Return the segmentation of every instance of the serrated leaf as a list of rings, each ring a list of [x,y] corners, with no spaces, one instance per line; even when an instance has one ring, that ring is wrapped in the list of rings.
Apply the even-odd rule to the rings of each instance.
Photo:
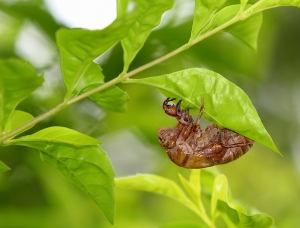
[[[160,176],[148,174],[136,174],[138,175],[121,178],[116,178],[115,181],[116,187],[125,189],[145,191],[154,193],[169,197],[181,203],[197,213],[197,209],[193,203],[189,199],[178,185],[173,181],[169,179]]]
[[[17,110],[14,110],[12,114],[8,120],[7,121],[4,128],[4,133],[6,133],[12,130],[17,128],[22,125],[34,119],[34,117],[30,114],[26,112]],[[21,131],[20,133],[22,133]]]
[[[42,85],[43,81],[43,77],[38,77],[33,67],[28,63],[18,59],[8,59],[6,60],[0,60],[0,132],[3,132],[5,123],[9,118],[13,111],[19,103],[27,97],[37,88]]]
[[[82,84],[82,82],[88,82],[87,77],[91,77],[89,73],[92,73],[88,70],[91,66],[93,75],[97,70],[94,64],[93,60],[102,54],[126,36],[133,23],[137,20],[138,12],[133,11],[116,20],[110,25],[102,30],[71,29],[61,29],[56,33],[57,41],[61,56],[61,66],[65,85],[67,90],[66,99],[76,96],[82,88],[89,86],[89,84]],[[95,76],[94,74],[95,80],[103,78],[102,74],[98,72]]]
[[[196,38],[203,27],[210,21],[212,17],[215,13],[217,9],[223,5],[226,1],[226,0],[217,1],[213,0],[196,0],[195,3],[194,16],[192,30],[191,34],[190,41],[192,41]]]
[[[293,6],[300,7],[300,1],[296,0],[265,0],[263,1],[259,1],[259,4],[255,4],[253,8],[253,12],[257,12],[271,8],[283,6]]]
[[[114,213],[114,172],[111,164],[105,152],[97,145],[99,141],[83,134],[66,128],[58,127],[54,127],[50,128],[47,128],[32,135],[22,137],[16,140],[11,140],[11,144],[30,147],[40,151],[41,159],[46,163],[52,166],[60,171],[62,175],[66,177],[70,181],[77,185],[94,200],[104,213],[110,222],[113,223]]]
[[[118,112],[125,112],[127,109],[126,103],[130,100],[128,94],[116,86],[110,86],[110,87],[92,95],[88,97],[97,103],[97,104],[103,108],[113,111]],[[100,84],[96,85],[91,85],[88,89],[94,88],[100,85]]]
[[[3,172],[10,170],[10,168],[5,164],[1,161],[0,162],[0,173]]]
[[[256,51],[257,43],[257,39],[258,35],[262,22],[262,14],[260,13],[252,16],[242,21],[240,21],[230,26],[225,28],[224,31],[231,33],[235,37],[240,40],[252,49]],[[214,15],[213,19],[210,22],[200,33],[200,35],[205,33],[225,24],[227,22],[235,17],[241,10],[241,5],[240,4],[236,5],[232,5],[224,8]],[[247,5],[246,8],[252,7],[251,5]]]
[[[128,79],[126,83],[139,83],[153,86],[161,90],[165,95],[175,97],[183,100],[182,106],[186,109],[195,109],[190,111],[198,115],[201,104],[201,98],[204,98],[204,112],[203,117],[216,124],[221,127],[225,127],[260,143],[270,148],[279,154],[280,153],[273,142],[270,136],[264,127],[256,111],[249,98],[239,87],[220,75],[212,71],[199,68],[192,68],[189,69],[160,76],[140,79]]]
[[[122,39],[122,45],[124,52],[124,73],[128,70],[130,64],[135,57],[138,52],[144,44],[147,38],[151,32],[153,28],[155,28],[160,22],[162,14],[166,11],[172,8],[173,4],[174,4],[174,0],[154,0],[150,1],[138,0],[134,0],[126,3],[131,7],[134,5],[136,6],[134,10],[139,12],[139,16],[134,25],[130,29],[128,35]],[[126,9],[123,4],[119,9],[119,14],[122,14]]]

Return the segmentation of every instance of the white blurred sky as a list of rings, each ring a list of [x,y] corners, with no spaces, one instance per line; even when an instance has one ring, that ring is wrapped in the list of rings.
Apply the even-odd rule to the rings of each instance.
[[[72,28],[74,27],[78,27],[90,29],[101,29],[105,27],[111,23],[116,17],[116,0],[45,0],[47,6],[54,16],[58,21],[63,23]]]

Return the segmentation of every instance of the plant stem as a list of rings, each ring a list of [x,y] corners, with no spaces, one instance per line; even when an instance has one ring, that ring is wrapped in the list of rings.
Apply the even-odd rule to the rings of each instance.
[[[45,119],[55,114],[66,107],[81,100],[90,96],[91,95],[96,93],[122,82],[126,82],[126,79],[162,62],[182,52],[210,36],[237,22],[246,18],[252,15],[252,12],[248,8],[247,14],[245,14],[246,11],[241,15],[235,17],[228,21],[222,25],[214,29],[209,31],[195,39],[193,42],[185,44],[171,52],[155,60],[135,69],[131,71],[126,74],[122,74],[119,76],[91,90],[81,94],[73,98],[66,102],[63,102],[47,112],[39,116],[19,127],[6,134],[3,134],[0,138],[0,143],[4,142],[9,139],[19,134]]]

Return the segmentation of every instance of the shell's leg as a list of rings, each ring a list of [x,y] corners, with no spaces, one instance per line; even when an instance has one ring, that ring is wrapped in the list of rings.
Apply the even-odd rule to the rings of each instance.
[[[199,122],[200,124],[200,121],[201,117],[204,111],[204,98],[201,99],[201,105],[202,103],[199,114],[196,121],[196,125],[199,125],[200,126]]]

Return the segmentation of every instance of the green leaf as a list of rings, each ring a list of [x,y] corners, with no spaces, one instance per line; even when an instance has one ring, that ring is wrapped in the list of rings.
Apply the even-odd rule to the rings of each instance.
[[[262,14],[260,13],[252,16],[246,19],[233,24],[233,25],[224,28],[224,30],[230,33],[235,37],[240,40],[252,49],[256,51],[257,43],[257,39],[258,35],[262,22]],[[232,5],[224,8],[214,15],[213,19],[210,22],[200,33],[200,35],[205,33],[225,24],[236,16],[241,12],[241,8],[242,7],[239,3],[238,5]],[[246,8],[252,7],[251,5],[247,5]]]
[[[46,163],[54,167],[60,171],[62,175],[66,177],[70,181],[77,185],[92,198],[103,211],[110,222],[113,223],[114,213],[114,172],[111,164],[105,152],[98,146],[99,141],[90,137],[70,129],[59,127],[53,127],[44,129],[32,135],[22,137],[16,140],[11,140],[12,144],[17,145],[21,145],[34,148],[40,151],[41,159]]]
[[[252,13],[253,12],[257,12],[271,8],[283,6],[293,6],[300,7],[300,1],[296,0],[263,0],[262,2],[262,0],[253,5]]]
[[[259,32],[263,21],[263,17],[261,12],[255,14],[247,19],[234,24],[233,25],[226,28],[225,31],[228,32],[238,39],[240,40],[248,46],[255,51],[257,50],[257,41]]]
[[[133,23],[137,20],[138,12],[133,11],[116,20],[110,25],[102,30],[92,30],[94,31],[83,29],[65,29],[65,28],[58,30],[56,35],[57,39],[57,44],[59,48],[61,56],[61,66],[65,85],[67,90],[66,99],[76,96],[80,92],[82,88],[89,86],[88,82],[91,81],[103,80],[103,75],[97,68],[93,60],[102,54],[126,36]]]
[[[0,173],[3,172],[10,170],[10,168],[5,164],[1,161],[0,162]]]
[[[91,99],[96,102],[99,106],[103,107],[103,108],[118,112],[125,112],[127,108],[126,104],[129,99],[129,98],[128,94],[116,86],[110,86],[110,87],[94,94],[88,97]],[[104,77],[97,77],[97,74],[92,73],[95,66],[98,71],[101,69],[99,65],[93,64],[93,67],[88,69],[90,72],[87,77],[83,77],[79,80],[78,87],[77,87],[81,94],[99,86],[104,83]]]
[[[199,169],[195,169],[191,171],[189,182],[180,174],[179,175],[180,180],[182,184],[193,201],[194,203],[198,203],[198,205],[201,201],[200,196],[201,192],[200,177],[200,171]]]
[[[156,87],[162,91],[165,95],[178,98],[183,100],[182,106],[187,109],[197,109],[191,111],[198,114],[201,104],[201,98],[204,98],[205,104],[203,117],[216,124],[221,127],[227,128],[256,141],[270,148],[280,154],[267,131],[264,127],[257,113],[248,96],[237,86],[215,72],[199,68],[192,68],[189,69],[160,76],[141,79],[128,79],[125,83],[137,83],[149,85]]]
[[[119,188],[125,189],[145,191],[154,193],[169,197],[181,203],[192,210],[197,213],[197,209],[195,206],[189,199],[179,186],[173,181],[169,179],[160,176],[148,174],[136,174],[138,175],[121,178],[116,178],[115,181],[116,187]]]
[[[38,77],[33,67],[26,62],[16,59],[9,59],[5,60],[0,60],[0,133],[2,133],[4,129],[4,125],[18,104],[27,97],[37,88],[42,85],[43,81],[43,77]]]
[[[159,228],[204,228],[208,227],[205,223],[200,220],[200,221],[195,222],[187,221],[178,221],[169,223],[162,226],[159,226]]]
[[[249,227],[255,227],[265,228],[270,227],[273,223],[273,219],[269,216],[265,214],[256,214],[251,216],[247,215],[245,210],[242,206],[233,204],[229,201],[228,190],[228,185],[227,178],[222,173],[215,178],[214,183],[214,191],[212,195],[211,202],[211,214],[214,221],[218,215],[221,214],[228,227],[238,227],[242,228]]]
[[[126,105],[127,101],[129,101],[129,97],[128,94],[116,86],[112,86],[100,92],[94,94],[89,97],[91,99],[97,103],[100,106],[107,109],[117,112],[125,112],[127,108]]]
[[[212,0],[196,0],[195,3],[194,16],[192,30],[191,34],[190,41],[193,41],[198,35],[201,30],[211,19],[217,10],[219,8],[227,1],[225,0],[218,1]]]
[[[60,143],[64,143],[69,144],[76,147],[85,146],[96,145],[100,144],[100,141],[71,129],[63,127],[50,127],[41,130],[31,135],[25,136],[22,137],[14,140],[12,142],[34,141],[43,142]]]
[[[17,110],[14,110],[12,114],[8,120],[7,121],[4,128],[4,133],[6,133],[12,130],[17,128],[22,125],[32,120],[34,117],[30,114],[26,112]]]
[[[139,16],[134,25],[130,29],[129,33],[126,37],[122,39],[122,45],[124,52],[124,68],[123,72],[127,72],[130,64],[134,58],[145,42],[145,41],[151,32],[151,30],[157,26],[160,22],[162,14],[166,11],[172,8],[173,4],[174,4],[174,0],[154,0],[150,1],[138,0],[133,0],[130,5],[127,0],[128,6],[136,5],[135,11],[139,12]],[[118,13],[123,13],[126,8],[123,4],[120,8]]]

